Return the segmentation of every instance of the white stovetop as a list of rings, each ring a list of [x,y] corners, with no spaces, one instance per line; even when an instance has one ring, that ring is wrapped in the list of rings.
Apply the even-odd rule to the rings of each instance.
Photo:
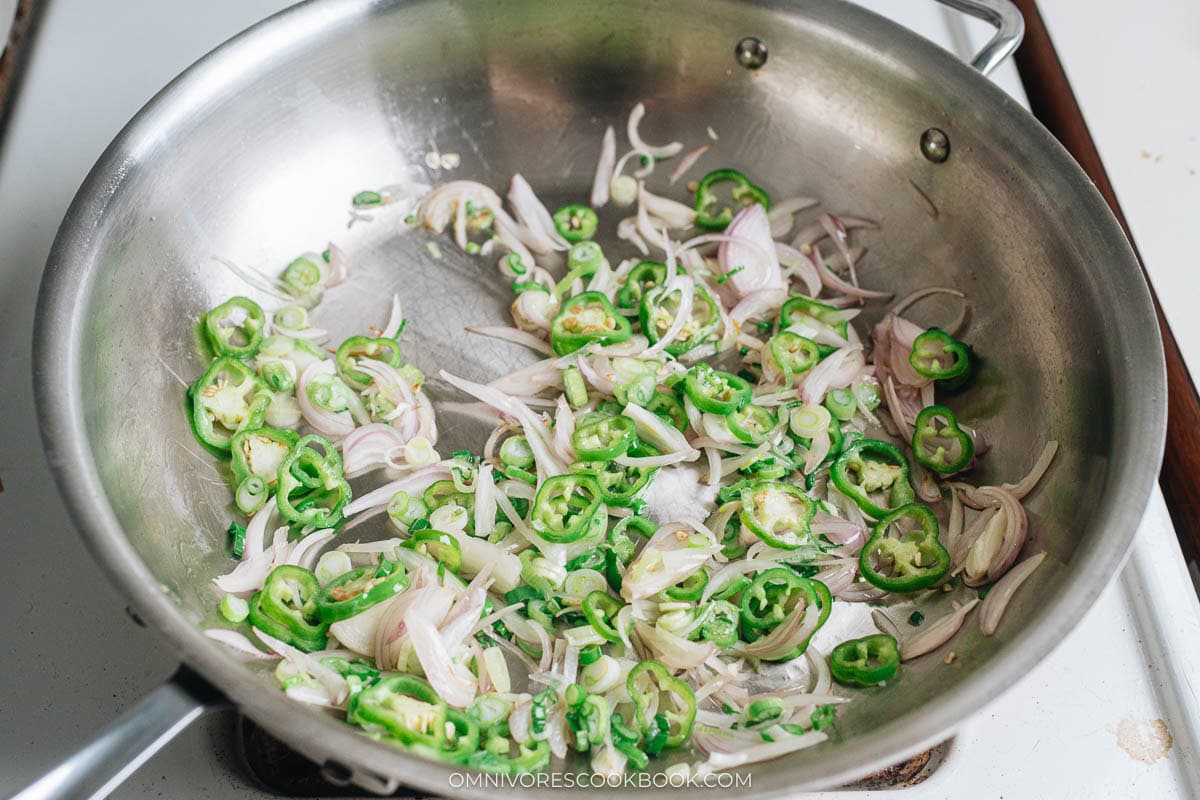
[[[1092,0],[1053,0],[1041,3],[1042,13],[1157,291],[1161,303],[1193,377],[1200,376],[1200,317],[1194,306],[1200,295],[1200,271],[1196,267],[1200,246],[1200,105],[1196,101],[1195,79],[1200,75],[1200,4],[1175,0],[1141,0],[1137,4],[1097,3]]]
[[[33,301],[50,243],[75,188],[106,143],[147,98],[184,67],[219,42],[288,3],[283,0],[108,0],[56,0],[50,3],[0,153],[0,414],[5,423],[0,452],[0,512],[8,523],[0,575],[10,609],[2,618],[4,682],[0,683],[0,796],[26,783],[166,677],[177,662],[156,636],[126,621],[120,600],[83,549],[51,484],[37,434],[29,378]],[[1067,642],[1013,690],[964,729],[945,765],[926,784],[894,794],[904,798],[1092,798],[1100,796],[1200,797],[1196,725],[1200,708],[1185,676],[1171,672],[1171,664],[1200,664],[1200,614],[1161,499],[1156,493],[1129,565]],[[1197,166],[1196,108],[1162,76],[1196,74],[1200,59],[1193,9],[1174,10],[1170,0],[1145,0],[1134,15],[1074,24],[1094,7],[1083,0],[1052,0],[1047,15],[1098,142],[1187,357],[1200,360],[1200,319],[1184,305],[1197,296],[1198,272],[1192,268],[1200,226],[1184,224],[1200,205],[1200,180],[1186,171]],[[115,793],[126,798],[217,796],[259,798],[230,763],[228,719],[217,719],[187,731]],[[926,0],[869,0],[863,3],[949,44],[952,28],[942,10]],[[1146,763],[1136,759],[1138,721],[1162,719],[1175,740],[1166,757]],[[1021,98],[1016,72],[1005,64],[996,80]],[[979,40],[987,33],[972,20],[967,37]],[[1122,58],[1101,43],[1121,42]],[[1129,62],[1142,65],[1141,72],[1118,69]]]
[[[6,42],[9,30],[14,19],[18,4],[18,0],[0,0],[0,52],[4,49],[4,42]]]

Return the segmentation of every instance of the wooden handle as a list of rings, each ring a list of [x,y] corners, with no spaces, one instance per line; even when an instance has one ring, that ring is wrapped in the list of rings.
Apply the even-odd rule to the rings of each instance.
[[[1200,397],[1147,274],[1140,255],[1136,253],[1150,288],[1163,340],[1168,386],[1168,417],[1166,446],[1160,485],[1186,557],[1194,562],[1200,551]],[[1025,87],[1033,113],[1061,142],[1089,175],[1115,215],[1137,253],[1137,248],[1090,133],[1039,11],[1035,0],[1014,0],[1025,18],[1026,32],[1024,42],[1015,55],[1015,61]]]

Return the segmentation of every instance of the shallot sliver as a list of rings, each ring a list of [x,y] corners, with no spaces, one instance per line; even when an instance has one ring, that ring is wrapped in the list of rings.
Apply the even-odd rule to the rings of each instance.
[[[645,153],[657,159],[671,158],[676,155],[682,150],[684,145],[679,142],[674,142],[660,146],[652,146],[645,143],[640,134],[639,128],[646,111],[643,103],[639,102],[632,110],[628,119],[627,130],[627,136],[634,150]]]
[[[616,155],[616,141],[614,127],[609,124],[601,141],[601,147],[590,196],[590,203],[593,208],[600,208],[607,204],[610,194],[610,184],[613,178]]]
[[[980,609],[979,621],[982,632],[987,636],[993,635],[996,631],[1007,607],[1017,590],[1045,559],[1046,552],[1042,551],[1015,565],[991,587]]]
[[[981,601],[977,598],[973,598],[965,604],[937,620],[922,627],[921,631],[900,644],[901,656],[902,661],[907,661],[937,649],[946,643],[960,630],[967,615]]]

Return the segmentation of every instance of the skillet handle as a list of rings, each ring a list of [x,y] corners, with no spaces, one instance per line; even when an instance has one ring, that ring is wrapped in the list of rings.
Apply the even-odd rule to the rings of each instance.
[[[996,28],[996,34],[971,60],[971,66],[986,76],[1010,56],[1017,49],[1023,38],[1025,29],[1023,16],[1011,0],[938,0],[941,4],[987,22]]]
[[[186,666],[181,666],[168,682],[156,689],[80,749],[24,789],[12,796],[10,800],[81,800],[105,797],[154,754],[199,717],[226,704],[226,700],[219,692]]]

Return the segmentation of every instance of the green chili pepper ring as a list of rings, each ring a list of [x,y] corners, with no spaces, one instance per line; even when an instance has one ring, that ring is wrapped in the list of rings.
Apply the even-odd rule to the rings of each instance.
[[[741,492],[742,509],[740,518],[744,526],[770,546],[787,550],[792,550],[811,543],[810,524],[817,510],[815,501],[794,485],[771,481],[754,481],[744,486]]]
[[[408,746],[422,746],[427,752],[440,750],[446,737],[447,705],[426,681],[410,675],[393,675],[352,696],[347,711],[347,720],[352,723],[384,731],[391,739]]]
[[[772,360],[784,377],[785,385],[791,386],[793,378],[806,372],[817,364],[821,356],[819,346],[813,340],[788,331],[783,331],[775,336],[769,341],[768,350]]]
[[[351,489],[344,477],[341,457],[332,443],[316,434],[300,438],[291,454],[280,463],[276,501],[280,514],[289,522],[321,528],[334,527],[342,518],[342,510],[351,498]]]
[[[716,231],[725,229],[733,219],[735,212],[730,206],[722,206],[715,189],[722,184],[732,184],[731,193],[733,200],[744,206],[757,203],[769,211],[771,206],[769,197],[764,190],[750,182],[748,178],[739,171],[731,169],[720,169],[708,173],[698,182],[695,194],[696,226],[705,230]]]
[[[761,657],[769,661],[787,661],[797,658],[805,652],[813,636],[825,623],[832,612],[833,596],[823,582],[799,576],[794,570],[784,567],[776,567],[760,573],[742,593],[740,612],[743,638],[749,643],[770,634],[796,609],[797,604],[803,600],[805,609],[815,605],[818,610],[817,624],[813,631],[790,651]]]
[[[948,475],[964,470],[974,458],[974,443],[971,437],[960,428],[955,413],[945,406],[935,405],[924,408],[915,419],[912,443],[914,458],[919,464],[939,474]]]
[[[909,467],[906,458],[894,445],[879,440],[863,438],[847,446],[831,467],[830,476],[836,489],[856,503],[865,514],[879,520],[896,508],[912,501],[915,495],[909,481]]]
[[[229,356],[241,358],[249,358],[257,352],[262,341],[265,324],[265,315],[261,306],[248,298],[240,296],[235,296],[208,312],[204,319],[204,328],[214,352],[219,356]]]
[[[658,661],[646,660],[637,664],[629,673],[626,683],[627,692],[634,703],[636,720],[645,735],[650,738],[653,720],[647,718],[655,695],[660,699],[657,705],[659,715],[665,716],[667,723],[666,747],[675,747],[683,744],[689,739],[695,718],[697,707],[694,693],[688,684],[671,676],[670,672]]]
[[[533,529],[548,542],[562,544],[574,542],[585,537],[590,531],[601,505],[600,488],[595,479],[588,475],[573,474],[555,476],[547,479],[539,489],[535,497],[531,519]]]
[[[584,598],[582,608],[588,622],[598,634],[608,641],[613,643],[621,641],[621,636],[616,626],[616,616],[623,607],[622,603],[605,592],[601,591],[593,591]]]
[[[355,368],[358,359],[370,359],[382,362],[393,367],[399,367],[403,361],[399,345],[394,339],[382,338],[371,338],[363,336],[352,336],[344,341],[338,348],[335,357],[338,370],[347,383],[357,389],[365,389],[373,381],[372,376]]]
[[[575,429],[572,440],[574,449],[581,458],[587,460],[611,460],[628,452],[636,438],[633,420],[625,416],[609,416],[588,423]]]
[[[867,581],[878,588],[893,592],[915,592],[937,584],[949,571],[951,564],[950,554],[940,542],[938,524],[933,512],[922,504],[913,503],[903,506],[880,519],[860,554],[860,572]],[[899,528],[906,523],[917,523],[915,528]]]
[[[617,312],[605,295],[600,292],[592,291],[581,293],[563,301],[561,309],[551,324],[551,341],[555,353],[561,356],[571,353],[590,343],[615,344],[627,341],[633,333],[629,320]]]
[[[708,340],[715,338],[715,332],[721,321],[720,312],[716,301],[708,290],[698,284],[695,288],[690,320],[685,322],[678,336],[664,350],[674,356],[681,356]],[[639,308],[639,319],[644,333],[651,344],[656,343],[675,322],[682,297],[682,290],[678,288],[668,290],[666,286],[658,285],[644,291]]]
[[[310,652],[325,649],[328,623],[320,619],[318,604],[320,587],[316,577],[311,571],[297,566],[283,565],[273,569],[264,582],[263,589],[253,595],[249,603],[249,621],[252,626],[303,651]]]
[[[228,357],[215,359],[201,378],[188,389],[192,407],[192,428],[197,439],[206,445],[221,451],[229,451],[234,434],[242,430],[260,427],[271,396],[255,373],[244,362]]]
[[[897,642],[893,637],[883,634],[877,634],[843,642],[834,648],[830,657],[830,669],[833,679],[843,685],[855,687],[866,687],[878,685],[893,678],[900,669],[900,656]]]
[[[617,305],[622,308],[629,309],[636,309],[640,307],[642,297],[653,288],[662,285],[666,277],[666,265],[660,262],[642,261],[630,270],[616,296]]]
[[[553,216],[553,222],[558,233],[569,243],[576,243],[591,239],[595,234],[598,224],[598,218],[596,212],[588,206],[573,204],[558,209]]]
[[[240,484],[250,477],[255,476],[262,478],[269,486],[274,486],[277,482],[279,466],[296,445],[299,437],[291,430],[263,427],[239,432],[231,439],[231,468],[235,483]]]
[[[908,360],[915,371],[923,377],[938,380],[944,380],[956,378],[967,372],[970,366],[970,354],[968,348],[940,329],[931,328],[916,337]]]
[[[684,390],[697,408],[704,412],[725,416],[741,409],[750,401],[752,390],[748,382],[738,376],[712,369],[707,363],[702,362],[689,370],[684,380]]]
[[[377,565],[364,566],[340,576],[324,586],[317,597],[317,604],[320,617],[324,622],[330,623],[349,618],[393,597],[407,587],[408,581],[404,566],[388,561],[384,561]]]

